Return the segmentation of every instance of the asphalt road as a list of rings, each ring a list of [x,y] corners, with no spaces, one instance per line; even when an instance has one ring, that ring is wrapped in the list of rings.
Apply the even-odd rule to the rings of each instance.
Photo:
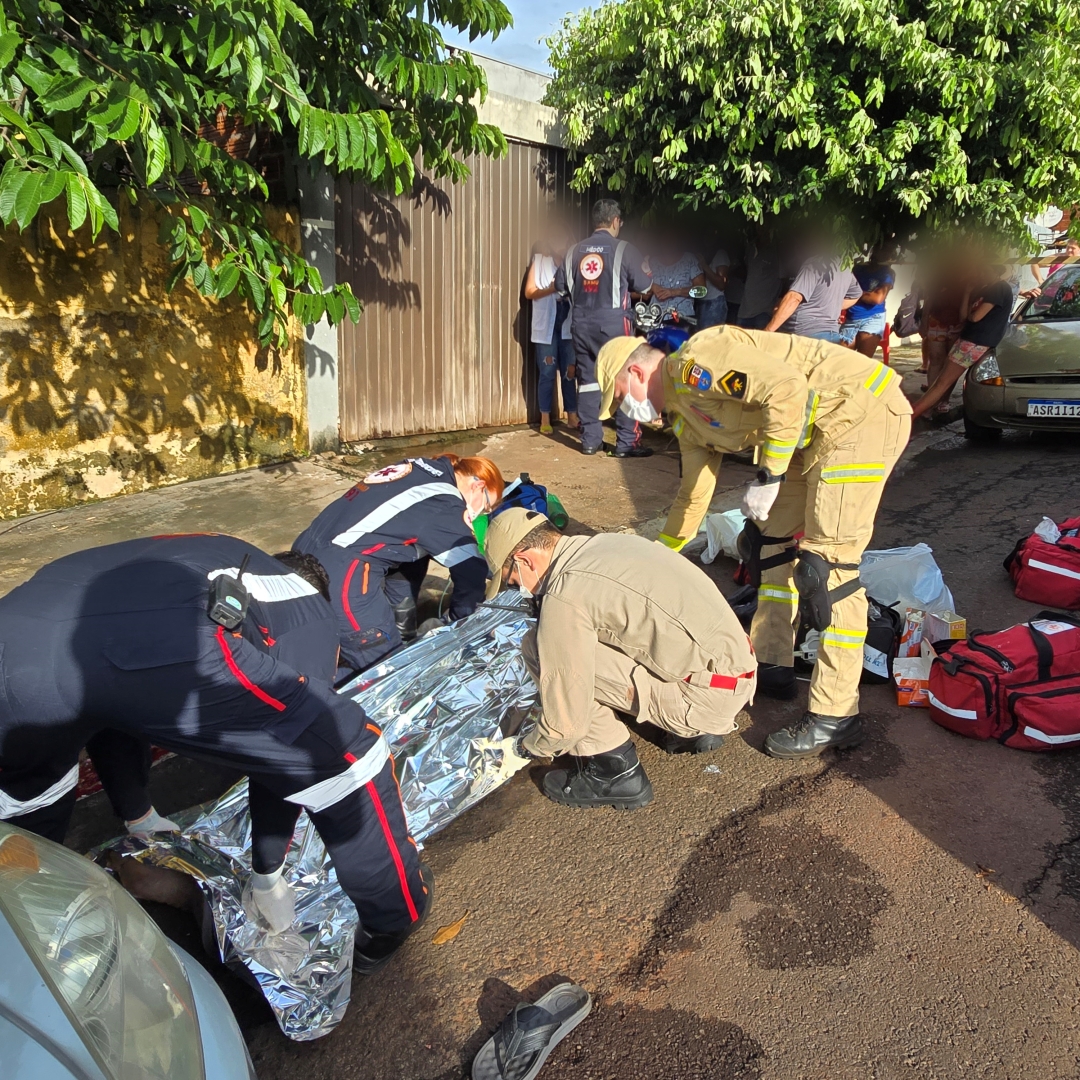
[[[805,704],[759,701],[745,730],[708,758],[667,757],[643,741],[638,748],[658,794],[652,806],[633,812],[566,810],[542,798],[531,775],[521,774],[427,845],[438,885],[428,925],[381,974],[355,984],[351,1008],[335,1033],[309,1045],[285,1041],[254,991],[224,976],[262,1080],[459,1080],[482,1042],[517,999],[533,998],[564,976],[584,984],[597,1000],[592,1016],[552,1055],[543,1080],[641,1080],[978,1078],[1080,1080],[1080,793],[1080,757],[1071,752],[1035,755],[962,739],[933,725],[924,711],[897,709],[887,687],[873,687],[862,697],[869,737],[860,749],[809,763],[778,763],[760,752],[765,736],[797,716]],[[873,546],[930,543],[970,627],[991,630],[1032,616],[1038,609],[1015,599],[1000,560],[1045,514],[1059,518],[1078,512],[1080,448],[1074,440],[1008,435],[997,444],[969,446],[957,432],[921,429],[902,468],[887,489]],[[555,488],[583,526],[606,529],[628,521],[647,535],[673,493],[678,467],[671,453],[637,463],[581,458],[568,445],[521,431],[488,441],[507,474],[526,467]],[[85,520],[102,509],[86,508],[0,540],[19,576],[48,554],[45,530],[76,530],[52,538],[55,547],[205,520],[239,533],[260,500],[250,493],[234,524],[216,503],[190,485],[164,494],[152,528],[135,528],[148,514],[118,505],[100,534]],[[321,486],[305,471],[291,488],[316,505],[350,482],[325,470]],[[294,524],[279,513],[259,524],[259,542],[275,548]],[[434,932],[467,914],[462,932],[447,945],[432,945]],[[723,474],[729,490],[747,471],[736,465]],[[731,564],[717,563],[714,573],[724,590]]]

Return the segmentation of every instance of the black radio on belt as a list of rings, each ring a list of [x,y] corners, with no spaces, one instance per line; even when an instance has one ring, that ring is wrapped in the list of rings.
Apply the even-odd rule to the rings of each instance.
[[[210,589],[208,613],[210,619],[228,630],[235,630],[243,621],[247,613],[249,602],[249,594],[241,581],[250,557],[249,553],[245,554],[236,577],[226,574],[220,574],[214,580]]]

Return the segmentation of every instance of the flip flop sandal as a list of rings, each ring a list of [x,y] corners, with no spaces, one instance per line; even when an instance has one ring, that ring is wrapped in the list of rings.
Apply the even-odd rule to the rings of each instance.
[[[474,1060],[471,1073],[472,1080],[532,1080],[540,1071],[554,1047],[572,1031],[591,1012],[592,998],[583,988],[569,982],[556,987],[541,997],[535,1004],[519,1003],[482,1048]]]

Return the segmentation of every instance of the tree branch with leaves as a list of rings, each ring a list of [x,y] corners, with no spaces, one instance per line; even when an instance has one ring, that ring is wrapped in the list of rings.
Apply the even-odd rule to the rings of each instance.
[[[279,138],[289,158],[351,174],[376,188],[396,194],[411,190],[417,164],[439,176],[468,177],[467,154],[502,155],[507,147],[498,128],[478,122],[476,105],[486,94],[486,77],[470,56],[447,48],[435,23],[469,33],[496,35],[512,22],[502,0],[391,0],[378,6],[355,0],[4,0],[0,17],[0,221],[26,229],[42,209],[63,198],[72,229],[88,224],[93,237],[120,227],[112,195],[156,203],[165,210],[160,238],[173,262],[168,289],[187,278],[203,296],[241,295],[255,314],[260,344],[286,346],[290,314],[303,323],[360,318],[360,304],[346,283],[326,289],[316,268],[273,233],[265,214],[270,193],[256,165],[226,152],[208,133],[221,114]]]
[[[643,208],[663,199],[689,207],[725,207],[752,221],[787,211],[827,208],[842,210],[866,236],[974,225],[1023,238],[1025,218],[1054,202],[1064,207],[1080,200],[1080,3],[1073,0],[757,0],[622,0],[569,18],[549,44],[555,76],[546,100],[564,114],[571,145],[585,152],[573,182],[580,189],[603,185]]]

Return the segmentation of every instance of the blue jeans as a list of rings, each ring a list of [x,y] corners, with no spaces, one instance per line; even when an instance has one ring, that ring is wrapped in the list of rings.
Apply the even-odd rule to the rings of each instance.
[[[841,335],[838,327],[838,331],[823,331],[815,333],[802,335],[810,338],[827,341],[833,343],[839,344],[843,343]]]
[[[716,297],[703,299],[697,302],[697,330],[701,330],[726,323],[728,306],[726,296],[722,294]]]
[[[568,367],[575,363],[575,354],[572,340],[558,337],[554,343],[534,343],[535,352],[539,375],[538,386],[538,401],[540,412],[550,414],[553,408],[556,373],[561,379],[563,408],[565,412],[577,412],[577,390],[575,380],[568,378],[566,374]],[[558,327],[554,333],[558,334]]]

